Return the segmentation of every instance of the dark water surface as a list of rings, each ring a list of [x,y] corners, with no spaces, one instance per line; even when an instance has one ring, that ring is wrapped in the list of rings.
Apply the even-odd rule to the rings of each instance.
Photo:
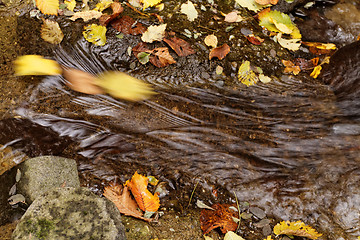
[[[59,154],[79,159],[79,170],[90,188],[96,191],[100,188],[93,179],[108,181],[116,179],[125,180],[136,170],[158,176],[180,191],[178,181],[184,174],[194,179],[200,178],[210,184],[219,185],[231,192],[235,191],[239,199],[264,208],[268,214],[286,220],[300,219],[328,235],[329,239],[353,239],[360,234],[359,208],[360,204],[360,154],[360,122],[346,117],[346,113],[339,108],[334,95],[327,86],[315,81],[287,76],[265,85],[261,83],[252,87],[222,87],[216,82],[209,81],[200,85],[192,84],[197,79],[190,79],[187,85],[168,86],[166,75],[158,77],[142,72],[132,71],[133,76],[145,79],[154,85],[158,93],[153,99],[138,103],[122,101],[106,95],[91,96],[75,93],[67,88],[62,77],[46,77],[32,88],[27,102],[15,111],[17,116],[48,128],[75,144],[74,153],[64,152]],[[75,46],[56,49],[53,55],[60,63],[94,73],[112,69],[126,69],[127,65],[118,62],[115,55],[109,55],[107,49],[99,49],[81,40]],[[195,181],[187,183],[192,187]],[[65,147],[58,142],[58,147]]]

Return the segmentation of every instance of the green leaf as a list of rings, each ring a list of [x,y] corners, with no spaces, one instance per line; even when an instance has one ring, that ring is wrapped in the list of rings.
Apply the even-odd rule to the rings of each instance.
[[[237,3],[242,7],[246,8],[252,11],[257,12],[261,10],[262,9],[268,5],[261,5],[256,3],[255,0],[236,0],[236,4]]]
[[[140,63],[145,65],[145,64],[149,62],[150,54],[151,53],[144,52],[140,52],[137,56],[138,59]]]

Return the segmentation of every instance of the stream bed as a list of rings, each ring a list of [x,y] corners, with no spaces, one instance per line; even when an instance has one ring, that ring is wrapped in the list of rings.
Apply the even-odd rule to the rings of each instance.
[[[83,184],[100,195],[104,186],[113,181],[125,182],[136,171],[159,178],[170,186],[170,196],[186,202],[197,181],[206,191],[219,194],[208,195],[195,192],[195,198],[210,203],[235,201],[234,192],[238,199],[262,208],[270,216],[280,220],[301,220],[323,233],[326,239],[356,239],[360,234],[360,167],[360,117],[358,108],[353,111],[345,111],[349,105],[358,106],[359,100],[341,105],[332,90],[319,80],[309,78],[305,73],[298,76],[282,75],[279,65],[264,71],[275,72],[273,79],[269,84],[259,83],[251,88],[236,82],[236,68],[228,70],[225,77],[217,76],[213,70],[220,61],[211,62],[199,54],[195,57],[189,57],[166,69],[158,69],[137,63],[135,68],[130,68],[131,63],[138,60],[127,54],[127,47],[137,41],[136,37],[126,36],[122,39],[108,37],[108,44],[98,48],[80,37],[74,37],[83,27],[63,21],[66,41],[55,47],[39,43],[38,33],[27,33],[29,27],[35,32],[41,22],[24,14],[17,17],[18,46],[22,54],[36,53],[51,57],[63,65],[83,70],[95,74],[110,70],[124,71],[153,85],[157,94],[149,100],[134,103],[116,99],[107,95],[89,95],[77,93],[66,87],[62,76],[16,78],[19,90],[9,94],[3,89],[2,117],[0,117],[0,144],[22,151],[29,156],[52,154],[76,159]],[[1,79],[3,87],[15,80],[9,69]],[[232,66],[233,61],[228,61],[223,66]],[[267,60],[265,65],[277,60]],[[16,48],[14,55],[21,53]],[[259,59],[268,53],[261,53]]]

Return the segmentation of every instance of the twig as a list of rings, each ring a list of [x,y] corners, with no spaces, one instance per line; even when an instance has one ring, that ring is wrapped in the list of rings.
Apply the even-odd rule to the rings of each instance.
[[[188,206],[189,208],[192,199],[197,186],[200,180],[198,180],[197,183],[196,183],[194,188],[192,192],[189,200],[187,208]]]
[[[131,7],[131,3],[130,5],[127,1],[126,4],[126,5],[132,9],[134,11],[143,16],[149,17],[149,15],[141,12],[132,6]]]
[[[241,222],[241,214],[239,204],[236,193],[235,194],[235,190],[234,193],[236,201],[238,211],[239,217],[239,222],[237,227],[236,232],[239,230]]]

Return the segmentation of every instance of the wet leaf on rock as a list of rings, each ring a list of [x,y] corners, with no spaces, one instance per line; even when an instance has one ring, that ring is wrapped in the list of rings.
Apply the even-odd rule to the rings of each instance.
[[[140,1],[143,5],[143,9],[147,9],[146,8],[154,6],[160,3],[162,0],[140,0]]]
[[[101,17],[102,15],[102,13],[98,11],[92,10],[88,10],[90,11],[76,12],[71,18],[70,16],[70,20],[74,21],[80,18],[84,20],[84,22],[87,22],[92,19],[97,19]]]
[[[161,24],[157,26],[153,25],[148,27],[148,28],[143,34],[141,38],[142,41],[144,42],[151,43],[155,41],[162,41],[165,35],[165,31],[167,24]]]
[[[278,33],[277,36],[277,40],[280,45],[285,48],[293,51],[297,51],[300,48],[301,44],[301,39],[286,39],[282,38],[282,34],[280,33]]]
[[[102,14],[99,20],[99,23],[104,26],[105,26],[117,17],[122,13],[124,9],[119,2],[114,2],[111,4],[111,8],[113,12],[111,15],[107,14]]]
[[[320,66],[317,66],[315,67],[310,75],[311,77],[316,78],[317,78],[320,73],[322,69],[322,66],[318,65]]]
[[[141,24],[142,23],[136,23],[135,25],[135,20],[132,18],[126,15],[120,18],[115,20],[110,23],[112,27],[118,31],[123,33],[125,34],[138,35],[143,33],[146,31],[146,27]]]
[[[323,235],[319,233],[314,229],[301,221],[292,222],[288,221],[282,221],[282,222],[275,225],[273,230],[276,235],[281,235],[281,234],[297,236],[304,237],[306,237],[310,239],[316,239]]]
[[[139,53],[143,52],[151,54],[149,61],[155,66],[161,68],[159,67],[164,67],[170,64],[176,63],[176,62],[170,54],[168,48],[164,47],[156,48],[152,50],[148,48],[146,43],[142,42],[139,43],[139,44],[135,46],[132,50],[134,54],[138,59],[140,61],[139,57]],[[140,57],[142,56],[144,55],[140,55]]]
[[[96,6],[93,10],[99,11],[101,12],[109,7],[110,7],[110,5],[114,2],[111,0],[104,0],[100,1],[100,2],[96,4]]]
[[[237,228],[237,223],[233,221],[233,218],[236,218],[239,214],[235,211],[228,208],[233,205],[227,204],[218,204],[218,203],[211,206],[216,211],[205,209],[202,210],[200,216],[200,220],[201,228],[204,234],[208,233],[212,230],[219,227],[223,233],[225,233],[229,231],[235,231]]]
[[[63,39],[64,35],[58,23],[54,21],[47,19],[43,19],[43,23],[41,27],[41,38],[46,41],[53,44],[60,44],[60,43]]]
[[[224,21],[227,22],[231,23],[236,22],[240,22],[244,20],[244,18],[239,15],[238,12],[239,11],[233,11],[225,15],[225,17]]]
[[[230,48],[226,43],[221,46],[216,48],[214,48],[212,49],[209,54],[209,60],[210,60],[215,57],[216,57],[220,60],[221,60],[230,52]]]
[[[149,98],[155,94],[151,87],[146,83],[140,80],[125,73],[121,72],[117,72],[111,71],[112,72],[107,72],[100,75],[97,80],[96,84],[104,89],[106,93],[108,93],[112,96],[130,101],[139,101],[144,100]]]
[[[261,5],[255,2],[257,1],[254,0],[236,0],[236,4],[237,3],[242,7],[246,8],[252,11],[257,12],[261,10],[261,9],[265,7],[266,6]]]
[[[176,53],[179,56],[187,56],[196,53],[196,51],[192,48],[190,44],[184,40],[175,36],[171,38],[164,38],[163,41],[169,45]]]
[[[331,43],[325,44],[326,43],[310,42],[302,42],[302,44],[309,47],[309,51],[314,54],[318,55],[327,54],[332,54],[337,48],[335,44]]]
[[[145,52],[141,52],[139,53],[138,53],[136,57],[137,57],[137,58],[141,64],[147,64],[149,62],[150,58],[150,53]]]
[[[132,177],[131,180],[126,181],[125,186],[128,186],[136,201],[140,209],[147,212],[155,212],[159,209],[160,203],[158,195],[156,193],[155,195],[151,194],[147,188],[148,182],[148,178],[139,174],[136,171],[135,173]]]
[[[143,213],[142,212],[138,210],[138,206],[135,201],[131,196],[128,187],[123,187],[120,185],[114,185],[112,186],[107,186],[105,187],[103,195],[108,199],[114,203],[121,213],[125,215],[130,216],[144,220],[149,222],[152,220],[151,219],[143,217]]]
[[[184,3],[181,5],[181,9],[180,11],[181,13],[186,15],[189,21],[193,21],[198,17],[198,13],[196,9],[195,8],[194,4],[189,0],[186,2],[188,3]]]
[[[46,59],[39,55],[26,55],[18,57],[14,62],[14,65],[15,75],[19,76],[26,75],[59,75],[63,72],[60,66],[56,61],[48,59]]]
[[[97,46],[104,46],[106,43],[106,27],[95,24],[91,24],[84,27],[83,35],[87,41],[88,41],[96,45]]]
[[[59,0],[36,0],[36,5],[37,7],[43,14],[56,15],[58,14],[59,4]]]
[[[255,2],[261,5],[270,5],[268,4],[276,5],[278,2],[278,0],[255,0]]]
[[[67,80],[66,85],[75,91],[87,94],[103,94],[104,92],[100,87],[96,85],[97,77],[89,73],[76,69],[71,68],[67,68],[63,70],[63,75],[66,80]]]

